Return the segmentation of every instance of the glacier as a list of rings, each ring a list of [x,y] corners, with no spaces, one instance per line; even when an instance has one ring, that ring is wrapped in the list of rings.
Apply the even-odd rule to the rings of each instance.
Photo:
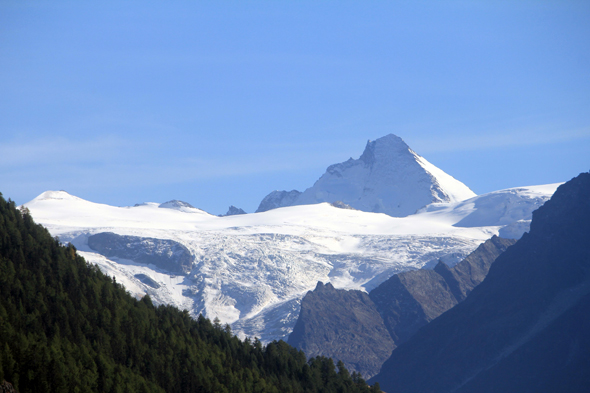
[[[327,203],[288,206],[258,213],[217,217],[178,200],[163,204],[147,202],[130,207],[118,207],[86,201],[62,191],[47,191],[25,204],[34,219],[65,243],[71,242],[85,258],[122,284],[138,298],[148,294],[156,304],[171,304],[190,313],[194,317],[201,314],[231,325],[233,332],[241,337],[258,337],[264,342],[287,338],[298,316],[301,298],[321,281],[340,288],[370,291],[395,273],[434,266],[440,259],[451,267],[493,235],[517,238],[527,231],[532,212],[550,198],[559,184],[550,185],[512,188],[459,200],[435,200],[412,214],[400,217],[379,213],[337,208]],[[93,235],[112,233],[118,243],[110,245],[132,252],[104,255],[91,248]],[[142,246],[173,262],[177,255],[190,255],[189,265],[183,258],[180,270],[133,256],[142,254]]]

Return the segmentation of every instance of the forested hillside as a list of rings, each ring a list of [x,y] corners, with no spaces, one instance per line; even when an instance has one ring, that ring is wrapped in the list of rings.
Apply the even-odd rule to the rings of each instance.
[[[74,246],[63,246],[41,226],[34,223],[27,211],[19,211],[13,202],[4,200],[0,195],[0,380],[10,381],[20,392],[286,392],[379,392],[378,386],[370,387],[356,374],[350,375],[342,365],[336,368],[330,358],[318,357],[307,362],[304,354],[283,342],[273,342],[264,348],[258,340],[242,342],[232,334],[228,326],[223,327],[202,317],[193,321],[186,312],[167,306],[155,307],[147,296],[140,300],[131,297],[122,286],[77,255]]]

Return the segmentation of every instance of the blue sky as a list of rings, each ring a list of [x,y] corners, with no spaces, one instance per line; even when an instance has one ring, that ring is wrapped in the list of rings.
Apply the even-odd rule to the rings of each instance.
[[[421,155],[480,194],[509,187],[567,181],[590,166],[590,1],[289,1],[208,1],[148,2],[0,1],[0,193],[22,204],[46,190],[65,190],[84,199],[121,206],[180,199],[215,214],[224,213],[231,203],[252,213],[266,194],[275,189],[306,189],[332,164],[360,156],[367,141],[394,132]]]

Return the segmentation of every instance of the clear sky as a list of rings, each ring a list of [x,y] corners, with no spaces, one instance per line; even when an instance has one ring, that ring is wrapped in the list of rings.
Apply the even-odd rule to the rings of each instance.
[[[411,148],[479,194],[510,187],[561,182],[590,169],[590,1],[174,1],[0,1],[0,193],[22,204],[46,190],[64,190],[88,200],[120,206],[179,199],[215,214],[225,213],[230,203],[253,213],[261,199],[273,189],[302,190],[314,184],[329,165],[360,156],[367,141],[392,133],[402,137]]]

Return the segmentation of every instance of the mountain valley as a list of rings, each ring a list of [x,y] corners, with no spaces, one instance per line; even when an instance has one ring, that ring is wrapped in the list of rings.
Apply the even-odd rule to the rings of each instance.
[[[469,198],[461,201],[457,195],[472,196],[471,192],[440,170],[429,168],[438,176],[427,181],[428,195],[456,195],[448,201],[433,198],[414,206],[418,211],[403,217],[362,211],[342,195],[342,206],[349,205],[358,210],[338,208],[328,203],[290,206],[253,214],[242,214],[220,217],[209,214],[182,201],[172,201],[161,204],[148,202],[129,207],[116,207],[86,201],[62,191],[48,191],[26,204],[34,219],[65,243],[71,242],[85,258],[124,285],[137,298],[148,293],[157,304],[170,304],[186,310],[195,318],[200,314],[231,324],[233,331],[241,337],[258,337],[264,342],[287,338],[295,325],[303,296],[320,282],[331,283],[335,288],[370,291],[396,273],[423,268],[434,268],[441,260],[451,268],[493,235],[517,239],[528,229],[531,213],[549,199],[558,184],[507,189]],[[350,168],[368,164],[365,175],[374,180],[375,173],[387,174],[391,164],[399,161],[398,154],[421,168],[417,173],[411,172],[400,187],[407,189],[423,175],[426,161],[412,151],[397,137],[391,135],[369,143],[363,157]],[[465,193],[453,194],[452,189],[462,189]],[[145,256],[155,253],[160,257],[151,259]],[[388,156],[383,148],[392,147]],[[443,184],[457,187],[439,188]]]

